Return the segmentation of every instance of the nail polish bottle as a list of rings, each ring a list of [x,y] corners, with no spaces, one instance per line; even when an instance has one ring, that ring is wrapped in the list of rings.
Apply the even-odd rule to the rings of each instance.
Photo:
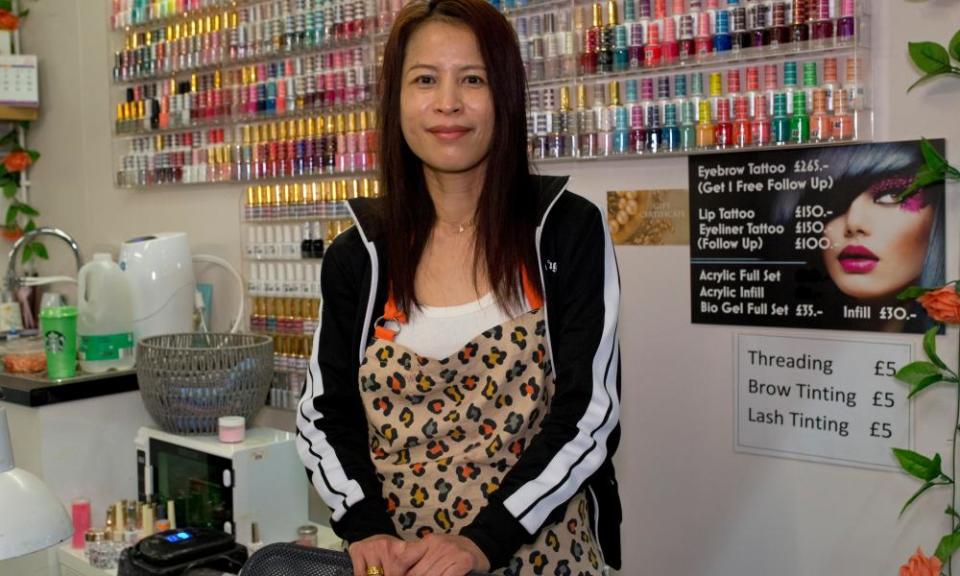
[[[827,92],[823,89],[816,89],[813,93],[813,112],[810,118],[810,137],[813,142],[826,142],[831,139],[832,131],[832,124],[833,120],[827,109]]]
[[[709,99],[711,111],[711,118],[718,118],[718,102],[723,99],[726,99],[723,91],[722,76],[720,72],[712,72],[709,77]]]
[[[630,144],[630,120],[628,114],[628,110],[623,106],[619,105],[618,96],[619,86],[615,86],[611,85],[610,89],[611,97],[611,108],[613,116],[613,152],[617,155],[622,155],[632,151]]]
[[[731,35],[730,20],[731,13],[726,10],[720,10],[715,12],[714,30],[714,39],[713,37],[714,50],[717,54],[731,51],[733,47],[733,40]]]
[[[664,38],[662,46],[662,60],[665,65],[672,65],[679,61],[680,55],[680,47],[676,33],[676,21],[670,17],[663,20]]]
[[[675,102],[668,102],[664,108],[664,116],[663,127],[661,131],[662,150],[665,152],[674,152],[680,150],[682,146],[680,130],[677,126],[677,107]]]
[[[713,149],[716,143],[715,136],[715,131],[712,119],[712,114],[709,100],[704,100],[700,102],[699,118],[697,126],[696,144],[698,149]]]
[[[570,91],[569,86],[562,86],[560,89],[560,105],[556,120],[557,120],[557,142],[551,144],[551,150],[554,157],[561,158],[565,158],[573,156],[578,144],[577,135],[576,114],[572,111],[570,97]]]
[[[810,38],[810,29],[807,21],[809,14],[807,0],[793,0],[792,20],[791,31],[791,38],[794,43],[807,42]]]
[[[727,89],[726,98],[729,102],[731,111],[735,110],[735,99],[741,95],[741,77],[739,68],[731,68],[727,70]]]
[[[545,90],[530,90],[529,97],[528,128],[528,139],[530,143],[533,158],[538,159],[542,159],[546,157],[547,153],[547,146],[546,139],[547,135],[546,124],[543,109],[543,97]]]
[[[600,44],[602,32],[602,6],[599,2],[592,5],[592,26],[585,31],[583,51],[581,53],[581,75],[588,75],[596,74],[598,70],[598,53],[600,49]]]
[[[613,61],[615,48],[616,32],[619,23],[616,0],[607,0],[606,8],[607,16],[607,24],[603,29],[600,50],[598,54],[598,61],[597,68],[599,73],[608,73],[613,71]]]
[[[724,149],[732,146],[734,142],[733,125],[731,121],[730,108],[730,101],[723,97],[718,103],[718,111],[717,120],[714,127],[714,137],[715,143],[718,149]]]
[[[847,102],[849,110],[858,111],[868,108],[867,103],[866,93],[862,79],[860,77],[860,60],[850,56],[846,61],[846,77],[843,87],[847,92]]]
[[[748,26],[751,33],[751,46],[757,48],[767,46],[771,43],[770,24],[770,14],[771,6],[765,0],[752,2],[748,7]]]
[[[837,89],[834,93],[834,110],[832,118],[831,135],[833,141],[847,141],[853,139],[855,135],[854,116],[851,112],[848,106],[849,98],[849,92],[845,89]]]
[[[615,38],[615,42],[613,54],[613,71],[617,73],[627,71],[630,67],[630,54],[628,41],[629,35],[629,29],[627,24],[621,24],[616,27]]]
[[[326,155],[324,161],[325,173],[331,175],[337,173],[338,164],[337,162],[340,151],[341,144],[338,139],[337,118],[334,114],[330,114],[326,116],[325,127]]]
[[[627,24],[635,22],[637,19],[637,13],[636,4],[635,0],[623,0],[623,17],[622,22]]]
[[[836,34],[838,42],[844,43],[848,43],[853,41],[856,31],[856,24],[854,12],[855,10],[855,0],[840,0],[840,15],[836,25]]]
[[[809,115],[812,111],[813,99],[813,92],[818,88],[817,69],[816,62],[813,61],[803,62],[803,91],[805,94],[805,100],[808,108],[804,111]]]
[[[701,14],[698,23],[698,27],[697,34],[695,38],[695,46],[697,58],[701,60],[709,58],[712,54],[714,50],[714,40],[711,29],[711,21],[705,14]]]
[[[694,119],[695,123],[699,123],[699,118],[700,102],[704,100],[704,95],[703,72],[695,72],[690,75],[691,82],[690,91],[690,101],[694,102]]]
[[[544,42],[543,15],[534,15],[529,18],[530,28],[530,36],[528,40],[529,51],[528,70],[528,76],[531,81],[539,81],[544,79]]]
[[[787,95],[782,92],[777,92],[774,97],[774,102],[773,115],[771,121],[771,133],[773,145],[783,145],[789,142],[790,138],[790,118],[787,111]]]
[[[811,39],[821,44],[832,41],[834,34],[834,23],[830,15],[831,0],[811,0],[811,13],[813,16],[810,28]]]
[[[660,108],[657,106],[651,106],[646,110],[647,114],[646,121],[646,139],[645,148],[647,152],[654,154],[660,152],[662,147],[660,117]]]
[[[661,76],[656,79],[656,93],[657,99],[654,105],[658,108],[659,112],[658,118],[661,119],[664,117],[664,108],[667,102],[669,102],[671,97],[670,82],[670,76]]]
[[[370,161],[369,140],[369,132],[368,117],[365,111],[361,111],[356,113],[358,125],[358,130],[355,135],[354,170],[363,172],[373,169]]]
[[[647,77],[642,79],[640,85],[640,105],[643,111],[642,116],[645,122],[648,117],[647,112],[648,109],[658,105],[655,99],[654,84],[652,78]]]
[[[752,33],[748,28],[747,7],[738,3],[729,5],[731,31],[733,46],[733,50],[746,49],[752,47]]]
[[[821,85],[825,92],[825,98],[828,113],[833,113],[833,93],[839,87],[838,78],[837,58],[833,57],[826,57],[823,61],[823,81]]]
[[[694,19],[692,15],[688,14],[681,14],[679,22],[680,37],[679,42],[679,58],[681,62],[685,62],[694,58],[697,52],[694,37]]]
[[[757,146],[766,146],[770,144],[771,138],[771,123],[768,111],[768,100],[765,98],[758,98],[756,102],[756,106],[755,114],[751,123],[751,136],[753,144]]]
[[[605,94],[605,86],[601,83],[594,84],[594,111],[596,115],[599,150],[599,156],[609,156],[614,153],[613,140],[613,134],[615,111],[619,106],[619,84],[616,80],[609,84],[609,94]]]
[[[732,128],[733,132],[732,137],[734,147],[743,148],[750,146],[752,142],[752,130],[751,121],[749,115],[749,102],[745,96],[738,96],[734,101],[734,119]]]
[[[594,110],[588,107],[586,87],[584,84],[577,84],[577,109],[578,123],[580,130],[580,147],[579,156],[582,158],[591,158],[598,155],[598,142],[596,130],[597,126],[597,118]]]
[[[765,64],[763,76],[764,78],[764,92],[763,97],[767,102],[767,108],[768,112],[773,109],[775,94],[779,92],[778,69],[776,64]]]
[[[629,150],[635,154],[642,154],[645,148],[646,134],[644,123],[645,121],[645,110],[641,103],[638,102],[638,81],[635,79],[630,79],[626,81],[625,89],[626,95],[625,106],[630,119]]]
[[[347,133],[346,116],[342,113],[336,116],[336,144],[337,148],[336,161],[336,171],[341,174],[353,171],[349,163],[353,156],[348,152],[347,139]]]
[[[679,115],[682,111],[683,105],[687,98],[687,78],[685,74],[676,74],[674,77],[674,100],[675,108],[678,115],[675,115],[675,119],[679,122]],[[666,114],[664,112],[664,118],[666,118]]]
[[[663,48],[660,44],[660,28],[652,25],[647,30],[647,43],[643,49],[643,64],[644,68],[652,68],[661,64],[663,60]]]
[[[785,95],[786,101],[786,112],[788,116],[794,115],[794,95],[797,90],[797,61],[789,61],[784,63],[783,82],[783,87],[782,91]]]
[[[772,27],[770,31],[771,41],[770,46],[777,47],[788,44],[792,41],[792,35],[790,27],[787,22],[788,15],[788,2],[781,0],[774,0],[772,4]]]
[[[748,118],[752,118],[756,115],[757,100],[764,98],[760,91],[759,76],[759,70],[757,66],[748,66],[746,69],[746,90],[745,95],[748,105]]]
[[[566,30],[558,33],[560,40],[558,40],[561,50],[561,77],[566,78],[571,78],[576,75],[578,67],[576,45],[576,35],[569,28],[569,23]]]
[[[643,23],[635,22],[630,25],[630,37],[628,49],[629,59],[629,67],[632,71],[643,67],[645,55],[645,46],[644,42],[645,38]]]
[[[695,119],[694,106],[694,102],[687,100],[681,109],[681,116],[679,128],[680,132],[680,148],[684,151],[690,151],[696,149],[697,145],[696,134],[697,133]]]
[[[806,96],[805,92],[799,91],[794,93],[794,109],[793,114],[790,118],[790,139],[792,143],[801,144],[810,142],[810,117],[807,112],[806,105]]]

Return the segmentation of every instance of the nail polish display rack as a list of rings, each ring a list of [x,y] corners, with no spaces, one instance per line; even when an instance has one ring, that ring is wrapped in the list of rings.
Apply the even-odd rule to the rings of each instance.
[[[377,196],[379,192],[377,179],[364,177],[335,180],[248,186],[241,209],[245,235],[244,248],[244,276],[246,280],[250,328],[252,332],[270,335],[274,340],[274,376],[268,403],[277,408],[293,410],[299,398],[312,348],[312,337],[318,326],[321,299],[320,286],[320,265],[325,249],[334,238],[353,224],[345,202],[347,198]]]
[[[347,198],[377,195],[378,144],[375,110],[376,81],[386,35],[404,0],[114,0],[110,19],[118,48],[114,54],[116,184],[133,188],[180,187],[230,183],[244,187],[241,213],[251,330],[275,336],[275,378],[268,403],[293,410],[306,373],[319,311],[319,265],[325,245],[350,225]],[[869,0],[493,0],[517,31],[528,80],[528,153],[536,163],[609,161],[871,140],[873,135]]]

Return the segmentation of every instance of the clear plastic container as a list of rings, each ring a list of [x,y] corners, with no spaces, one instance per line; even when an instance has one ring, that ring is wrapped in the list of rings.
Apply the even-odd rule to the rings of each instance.
[[[80,271],[78,278],[78,326],[80,366],[84,372],[99,373],[114,369],[132,369],[135,362],[133,328],[133,314],[131,288],[126,276],[108,254],[98,253]]]

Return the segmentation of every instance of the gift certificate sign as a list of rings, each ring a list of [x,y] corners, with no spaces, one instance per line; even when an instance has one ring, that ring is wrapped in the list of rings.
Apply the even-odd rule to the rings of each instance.
[[[898,469],[890,449],[912,447],[910,403],[907,399],[908,387],[892,378],[897,369],[912,360],[912,347],[908,344],[860,342],[856,341],[737,334],[735,342],[737,358],[735,380],[736,406],[735,450],[741,452],[871,468]]]
[[[697,323],[921,333],[930,325],[922,306],[897,300],[897,294],[911,285],[937,286],[944,283],[944,184],[931,185],[905,200],[899,197],[924,162],[919,142],[912,141],[695,156],[689,157],[692,320]],[[943,141],[934,141],[934,147],[943,148]]]

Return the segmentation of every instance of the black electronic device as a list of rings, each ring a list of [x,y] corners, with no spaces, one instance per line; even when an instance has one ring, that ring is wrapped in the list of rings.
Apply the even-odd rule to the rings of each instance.
[[[163,531],[147,537],[123,552],[118,565],[118,576],[180,576],[193,569],[208,568],[237,574],[247,558],[247,551],[244,546],[236,543],[233,536],[224,532],[203,528],[185,528]]]

